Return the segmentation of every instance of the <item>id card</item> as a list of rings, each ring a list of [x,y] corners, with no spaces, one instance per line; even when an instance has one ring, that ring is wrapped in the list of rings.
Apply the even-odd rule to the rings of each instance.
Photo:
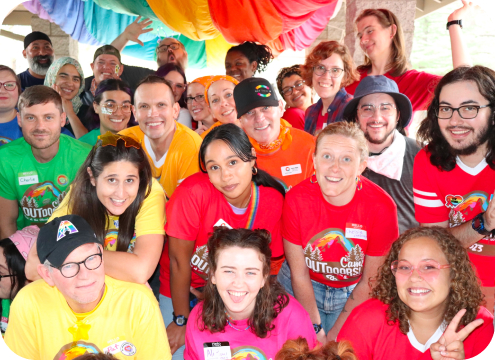
[[[351,223],[346,223],[345,236],[347,238],[351,238],[358,239],[367,240],[367,234],[366,227],[363,225]]]
[[[230,347],[229,342],[212,342],[203,344],[204,350],[204,356],[205,360],[231,360],[232,356]]]

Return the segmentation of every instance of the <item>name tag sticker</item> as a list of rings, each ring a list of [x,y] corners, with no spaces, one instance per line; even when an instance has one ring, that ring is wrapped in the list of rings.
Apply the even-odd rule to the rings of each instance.
[[[204,356],[205,360],[231,360],[232,356],[230,347],[229,342],[212,342],[203,344],[204,350]]]
[[[347,223],[346,226],[345,233],[345,237],[348,238],[367,240],[367,234],[366,227],[363,225],[351,223]]]
[[[39,182],[38,179],[38,175],[36,171],[32,171],[28,172],[24,172],[18,173],[19,185],[26,185],[35,184]]]
[[[228,228],[229,229],[233,229],[225,220],[221,219],[219,219],[214,225],[214,227],[218,227],[223,226]]]
[[[291,175],[300,174],[302,173],[302,169],[300,164],[295,164],[293,165],[282,166],[281,168],[281,171],[283,176],[287,176]]]
[[[125,340],[123,340],[115,343],[109,346],[108,346],[103,349],[103,353],[109,355],[113,355],[121,352],[120,349],[122,344],[125,343]]]

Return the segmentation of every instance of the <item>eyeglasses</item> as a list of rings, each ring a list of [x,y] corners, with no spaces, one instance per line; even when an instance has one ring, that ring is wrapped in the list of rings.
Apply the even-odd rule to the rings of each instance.
[[[374,104],[366,104],[358,108],[358,115],[363,118],[369,118],[375,115],[377,108]],[[394,109],[395,111],[396,107],[395,106],[389,103],[383,103],[378,105],[378,110],[382,116],[390,116],[395,115]]]
[[[437,261],[433,260],[429,260],[421,261],[416,267],[407,261],[403,260],[399,261],[397,260],[391,263],[391,269],[394,276],[410,276],[416,268],[423,278],[432,279],[439,275],[440,270],[446,268],[450,268],[449,264],[444,265],[440,265]]]
[[[9,81],[2,83],[0,81],[0,89],[2,85],[8,91],[14,91],[17,87],[17,83],[14,81]]]
[[[324,66],[322,65],[318,65],[314,67],[313,68],[314,74],[316,74],[318,76],[322,76],[327,72],[329,72],[331,78],[336,78],[338,77],[343,73],[344,69],[335,67],[328,69]]]
[[[180,44],[178,43],[173,43],[169,45],[162,45],[157,48],[157,52],[164,52],[168,51],[169,48],[173,50],[178,50],[180,48]]]
[[[13,275],[0,275],[0,282],[2,278],[11,277],[17,276],[15,274]]]
[[[467,105],[456,108],[454,108],[447,106],[439,106],[436,110],[436,114],[439,119],[448,119],[452,118],[454,111],[457,111],[459,115],[462,119],[474,119],[478,115],[479,109],[489,107],[492,105],[490,104],[482,106],[472,105]]]
[[[63,264],[59,267],[51,266],[59,270],[64,277],[69,278],[75,277],[79,273],[81,264],[84,264],[88,270],[95,270],[99,268],[102,263],[102,254],[100,249],[98,254],[94,254],[89,256],[84,260],[80,262],[75,262]]]
[[[194,97],[190,96],[186,97],[186,101],[188,104],[192,104],[193,100],[194,100],[199,103],[205,102],[205,96],[201,94]]]
[[[123,140],[126,147],[133,147],[140,150],[141,146],[139,140],[132,137],[128,135],[126,136],[122,135],[114,134],[109,131],[103,135],[98,136],[96,147],[100,146],[103,147],[108,146],[112,146],[117,147],[117,140]]]
[[[305,82],[304,80],[298,80],[293,86],[289,86],[282,89],[282,92],[283,96],[291,95],[292,94],[294,89],[298,90],[302,90],[303,87]]]
[[[108,115],[111,115],[117,112],[119,108],[121,109],[123,114],[130,114],[132,109],[132,105],[128,103],[120,105],[120,106],[112,102],[108,102],[108,103],[103,104],[100,106],[108,111]]]

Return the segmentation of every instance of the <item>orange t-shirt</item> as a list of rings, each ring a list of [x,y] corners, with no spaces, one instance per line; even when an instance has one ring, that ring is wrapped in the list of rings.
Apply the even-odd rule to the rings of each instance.
[[[223,124],[219,121],[218,121],[214,123],[210,128],[206,130],[202,133],[200,135],[201,139],[204,139],[207,134],[214,128],[219,126]]]

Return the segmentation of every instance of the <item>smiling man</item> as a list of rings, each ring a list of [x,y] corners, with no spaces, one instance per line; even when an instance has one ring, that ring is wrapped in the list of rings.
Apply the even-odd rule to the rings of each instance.
[[[493,197],[495,190],[495,119],[495,71],[482,66],[458,68],[446,74],[440,81],[437,87],[426,117],[421,124],[418,135],[426,147],[419,152],[415,160],[413,177],[416,220],[424,226],[439,226],[448,228],[467,250],[481,280],[488,310],[494,311],[495,269],[495,204]]]
[[[347,103],[343,115],[345,120],[358,123],[368,142],[369,154],[367,167],[362,175],[366,177],[384,189],[396,201],[400,233],[419,225],[414,216],[413,181],[413,171],[414,159],[419,150],[416,141],[405,136],[404,130],[410,122],[412,114],[412,105],[407,97],[399,92],[397,85],[394,81],[382,75],[365,77],[356,88],[354,99]]]
[[[46,86],[37,85],[29,88],[21,94],[17,107],[19,111],[17,118],[22,131],[23,137],[13,141],[6,145],[0,147],[0,233],[1,239],[10,236],[17,230],[32,225],[42,226],[48,219],[65,195],[79,168],[86,158],[92,147],[61,133],[61,129],[65,125],[66,115],[63,111],[61,97],[56,91]]]
[[[83,218],[75,215],[67,215],[53,220],[41,229],[37,241],[38,256],[41,263],[38,267],[38,273],[43,278],[28,285],[17,294],[16,300],[12,305],[5,341],[12,351],[18,355],[30,359],[64,359],[79,355],[95,353],[111,354],[118,359],[170,359],[171,355],[166,333],[157,303],[151,291],[144,285],[119,281],[105,275],[104,261],[102,255],[103,245],[97,240],[93,230]],[[136,303],[140,306],[129,306]]]
[[[24,39],[24,49],[22,53],[24,57],[28,60],[29,68],[25,71],[18,74],[21,81],[22,90],[34,85],[43,85],[44,83],[45,76],[54,59],[54,52],[51,40],[44,32],[35,31],[27,35]]]
[[[155,75],[149,75],[137,86],[134,97],[133,113],[139,125],[122,130],[119,134],[126,135],[131,134],[140,140],[147,155],[153,172],[153,177],[157,178],[165,191],[167,198],[171,197],[176,187],[187,177],[199,171],[198,155],[201,139],[197,133],[177,122],[180,109],[179,103],[175,102],[173,91],[168,81]]]

